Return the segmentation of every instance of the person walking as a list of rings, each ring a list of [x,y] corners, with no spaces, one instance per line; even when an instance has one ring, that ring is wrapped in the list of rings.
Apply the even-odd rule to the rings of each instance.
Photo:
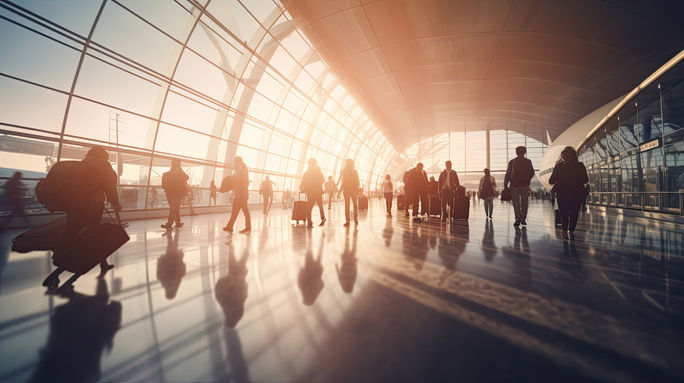
[[[272,204],[273,198],[273,182],[270,180],[268,174],[264,180],[261,184],[259,192],[262,196],[263,200],[263,214],[266,215],[270,210]]]
[[[458,175],[452,168],[452,162],[449,160],[445,162],[445,169],[440,173],[438,181],[438,188],[441,198],[441,202],[442,222],[446,222],[448,213],[453,211],[453,207],[455,192],[460,186]]]
[[[158,204],[159,194],[158,196],[158,191],[156,187],[152,186],[150,192],[150,207],[152,208],[156,208]]]
[[[26,185],[21,181],[24,173],[17,171],[12,174],[12,176],[2,187],[5,191],[8,204],[11,206],[11,212],[7,217],[3,225],[4,226],[8,225],[13,219],[22,217],[26,224],[30,226],[30,222],[25,213],[26,191]]]
[[[478,191],[479,198],[484,200],[485,213],[487,218],[492,219],[493,204],[493,200],[496,193],[496,182],[494,178],[490,173],[490,169],[486,168],[484,170],[484,176],[480,179]]]
[[[409,171],[407,179],[407,203],[412,204],[412,213],[414,221],[419,222],[420,220],[421,208],[420,203],[423,198],[426,198],[427,190],[427,178],[426,174],[423,170],[423,163],[418,163],[415,168]]]
[[[427,187],[427,194],[430,196],[438,196],[439,194],[439,185],[434,176],[431,176],[428,182]]]
[[[92,232],[99,227],[103,213],[105,198],[116,212],[121,210],[116,186],[118,178],[109,161],[109,154],[103,147],[92,147],[82,161],[82,173],[77,178],[82,181],[81,193],[70,203],[71,207],[66,212],[66,225],[63,233],[55,249],[55,254],[59,254],[67,250],[73,245],[82,229]],[[65,270],[59,266],[43,281],[42,285],[54,290],[59,284],[59,275]],[[100,262],[101,276],[115,266],[108,263],[106,259]]]
[[[405,171],[402,178],[404,185],[404,199],[405,213],[405,217],[409,218],[409,208],[411,205],[411,199],[409,199],[409,196],[412,191],[410,186],[409,183],[409,176],[412,169],[408,169],[410,170]]]
[[[251,218],[248,206],[249,193],[248,189],[249,185],[249,178],[247,168],[242,158],[237,155],[234,159],[234,165],[235,169],[233,175],[235,179],[234,187],[233,191],[234,195],[230,218],[226,226],[223,227],[223,230],[229,233],[233,233],[233,227],[238,215],[240,211],[242,211],[245,219],[245,228],[238,232],[245,234],[251,232]]]
[[[313,224],[311,211],[316,204],[318,205],[321,222],[318,226],[323,226],[326,221],[323,205],[323,184],[325,180],[321,170],[317,165],[317,161],[313,158],[308,160],[308,168],[304,173],[302,178],[301,189],[307,196],[307,227],[312,228]]]
[[[339,181],[341,185],[339,193],[343,193],[345,206],[345,227],[349,227],[350,223],[350,202],[353,206],[353,216],[355,225],[358,225],[358,203],[357,199],[360,182],[359,179],[358,174],[354,167],[354,163],[352,159],[346,159],[344,167],[341,172]]]
[[[391,216],[391,212],[393,199],[393,185],[391,179],[391,177],[388,173],[381,185],[381,189],[385,199],[386,203],[387,216]]]
[[[170,230],[175,222],[177,229],[183,226],[180,216],[180,208],[182,200],[188,196],[189,190],[187,183],[189,176],[181,169],[181,163],[179,159],[173,159],[171,163],[171,167],[169,171],[165,172],[162,176],[162,187],[164,190],[166,195],[169,208],[169,213],[167,223],[161,225],[162,228]]]
[[[324,184],[325,191],[328,195],[328,209],[331,209],[331,205],[334,198],[335,193],[339,192],[338,191],[337,185],[334,181],[332,176],[328,176],[328,181]]]
[[[210,199],[209,204],[211,207],[211,203],[213,199],[214,206],[216,206],[217,192],[217,187],[213,179],[210,184],[209,190],[210,192]]]
[[[509,161],[506,173],[504,179],[504,189],[510,188],[515,216],[514,226],[527,225],[526,219],[528,208],[528,202],[530,190],[530,182],[534,174],[534,169],[530,160],[525,158],[526,150],[526,146],[517,146],[516,151],[517,157]]]
[[[417,185],[419,186],[418,190],[420,201],[420,215],[425,217],[428,213],[428,206],[429,200],[428,193],[429,181],[426,173],[423,166],[421,166],[420,176],[420,180]]]
[[[579,162],[576,150],[572,146],[567,146],[561,153],[561,158],[555,166],[548,182],[553,185],[553,189],[557,196],[558,207],[560,212],[562,228],[563,233],[568,232],[572,238],[576,227],[580,208],[587,195],[587,190],[585,186],[589,181],[585,166],[582,162]]]

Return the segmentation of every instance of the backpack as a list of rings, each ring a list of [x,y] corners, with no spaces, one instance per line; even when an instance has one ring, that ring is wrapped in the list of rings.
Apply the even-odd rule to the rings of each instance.
[[[528,160],[525,158],[517,158],[513,160],[511,180],[511,184],[520,185],[529,185],[530,178],[522,171],[522,166],[523,166],[522,162]]]
[[[483,183],[482,188],[480,192],[480,197],[481,199],[485,199],[494,196],[494,190],[491,184],[491,180],[488,178],[486,178]]]
[[[188,186],[186,180],[179,174],[175,174],[171,171],[166,171],[162,176],[162,186],[165,191],[167,195],[174,196],[184,196],[188,194]]]
[[[44,205],[51,212],[65,212],[71,210],[73,206],[84,200],[86,196],[88,181],[87,171],[84,164],[80,161],[60,161],[53,165],[45,178],[41,179],[36,185],[35,192],[37,200]]]

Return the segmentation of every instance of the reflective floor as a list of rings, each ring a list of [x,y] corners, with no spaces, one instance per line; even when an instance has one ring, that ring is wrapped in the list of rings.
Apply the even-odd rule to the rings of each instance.
[[[221,230],[227,215],[204,215],[185,218],[186,226],[167,234],[159,226],[160,220],[130,222],[131,241],[109,259],[117,266],[102,280],[96,279],[97,269],[79,280],[71,299],[45,296],[39,282],[50,270],[49,253],[18,254],[9,252],[9,241],[19,230],[0,232],[0,382],[104,380],[113,382],[270,381],[505,381],[683,381],[684,373],[684,227],[593,213],[584,214],[575,241],[565,240],[554,231],[552,205],[533,201],[526,229],[513,229],[510,205],[495,204],[493,223],[484,220],[483,205],[472,205],[470,221],[445,225],[438,222],[410,223],[401,213],[387,219],[380,200],[371,200],[369,211],[361,213],[358,228],[344,229],[341,205],[333,206],[327,225],[311,229],[291,224],[288,210],[274,210],[266,220],[259,211],[253,211],[253,233],[228,235]]]

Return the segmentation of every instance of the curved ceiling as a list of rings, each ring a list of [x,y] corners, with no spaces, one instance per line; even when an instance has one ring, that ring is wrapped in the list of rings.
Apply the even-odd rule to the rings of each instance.
[[[451,130],[509,129],[521,132],[541,141],[546,130],[553,139],[586,114],[629,90],[684,47],[684,24],[679,19],[684,12],[684,1],[534,0],[290,0],[283,3],[301,29],[318,49],[347,88],[399,150],[423,138]]]

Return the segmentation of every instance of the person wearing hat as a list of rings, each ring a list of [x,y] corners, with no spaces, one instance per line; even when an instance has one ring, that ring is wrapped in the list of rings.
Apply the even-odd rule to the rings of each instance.
[[[100,224],[106,199],[117,212],[121,209],[116,187],[118,178],[109,161],[109,153],[103,148],[98,146],[90,149],[82,161],[82,174],[77,179],[82,180],[81,191],[76,202],[74,201],[73,207],[66,211],[67,219],[64,231],[56,249],[56,253],[64,251],[73,245],[80,231],[85,228],[89,231],[95,230]],[[64,270],[58,267],[43,283],[44,287],[55,288],[59,285],[58,275]],[[115,266],[108,264],[106,259],[100,263],[102,275]]]

